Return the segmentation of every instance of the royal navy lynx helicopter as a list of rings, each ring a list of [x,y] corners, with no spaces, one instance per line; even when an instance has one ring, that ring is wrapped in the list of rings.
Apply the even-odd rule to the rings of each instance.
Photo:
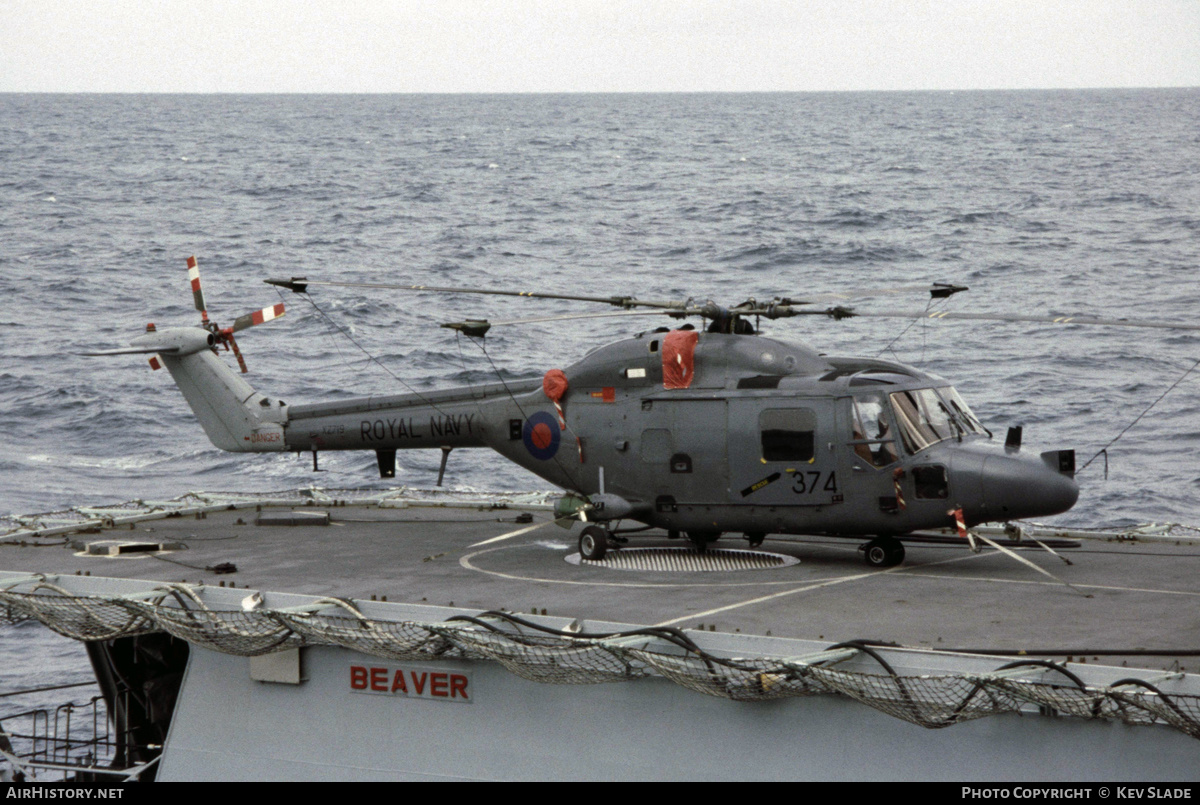
[[[937,284],[745,302],[737,305],[464,288],[270,279],[268,283],[303,295],[312,284],[443,293],[493,294],[602,303],[621,309],[591,316],[699,317],[705,326],[658,327],[591,351],[575,364],[546,372],[542,380],[292,405],[258,392],[217,355],[219,347],[234,351],[243,374],[247,368],[232,334],[284,314],[282,303],[242,317],[223,329],[209,319],[194,257],[187,265],[201,326],[146,331],[126,349],[89,354],[152,354],[151,366],[167,368],[214,445],[235,452],[312,451],[335,450],[373,450],[382,477],[394,477],[397,450],[441,449],[443,472],[451,449],[489,448],[567,491],[557,513],[589,522],[578,539],[582,558],[596,560],[629,539],[616,525],[627,519],[685,537],[701,550],[727,533],[741,533],[755,547],[771,534],[818,534],[859,539],[866,564],[884,568],[902,562],[905,547],[898,537],[918,531],[1053,515],[1071,509],[1078,497],[1073,449],[1027,450],[1017,426],[1001,442],[984,426],[948,380],[909,366],[875,359],[825,356],[808,347],[760,335],[753,323],[803,315],[915,318],[929,313],[857,311],[842,304],[845,300],[919,291],[936,300],[967,290],[964,286]],[[1200,326],[1077,317],[1012,316],[941,311],[932,317],[1196,329]],[[483,338],[491,327],[580,317],[551,316],[507,321],[472,320],[443,324],[470,338]]]

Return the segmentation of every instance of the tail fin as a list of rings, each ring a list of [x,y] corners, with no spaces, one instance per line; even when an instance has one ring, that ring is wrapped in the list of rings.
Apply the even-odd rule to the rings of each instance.
[[[287,420],[286,407],[277,400],[273,401],[255,390],[209,348],[201,348],[194,351],[185,348],[174,351],[160,351],[158,356],[163,366],[167,368],[213,444],[226,451],[245,452],[280,451],[285,449],[284,426]],[[135,339],[134,346],[142,346],[138,343],[148,338]],[[165,333],[160,333],[155,341],[160,340]]]
[[[253,388],[211,351],[205,350],[180,357],[160,353],[160,359],[172,376],[212,443],[221,449],[238,452],[285,450],[283,425],[286,421],[286,411],[279,401],[273,402]]]

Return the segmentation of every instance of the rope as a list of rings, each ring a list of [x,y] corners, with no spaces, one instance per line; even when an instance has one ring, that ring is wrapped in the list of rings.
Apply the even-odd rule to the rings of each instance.
[[[483,343],[481,338],[473,338],[469,340],[479,348],[491,366],[494,373],[503,386],[510,399],[520,412],[523,420],[528,420],[528,415],[511,390],[498,368],[492,360]],[[560,462],[557,452],[551,458],[559,469],[570,482],[574,484],[573,491],[581,495],[586,496],[582,489],[582,485],[578,476],[570,471]],[[583,460],[582,444],[576,436],[581,464]]]
[[[1081,473],[1101,454],[1105,454],[1105,478],[1107,481],[1108,475],[1107,449],[1114,444],[1129,430],[1141,420],[1153,408],[1196,369],[1200,364],[1199,358],[1183,374],[1131,422],[1110,441],[1088,460],[1075,474],[1077,476]]]
[[[339,325],[319,307],[309,294],[303,293],[303,297],[321,317],[349,340],[364,353],[368,359],[382,369],[406,389],[440,414],[447,415],[439,407],[393,372],[352,336],[349,331]]]

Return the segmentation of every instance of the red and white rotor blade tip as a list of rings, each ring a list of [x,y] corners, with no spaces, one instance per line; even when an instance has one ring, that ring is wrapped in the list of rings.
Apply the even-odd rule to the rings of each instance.
[[[232,328],[232,332],[238,332],[249,327],[267,322],[284,315],[285,311],[285,306],[282,302],[252,313],[238,317],[235,321]]]
[[[198,269],[198,265],[196,257],[192,256],[187,259],[187,272],[193,295],[196,309],[202,313],[202,319],[207,322],[208,319],[207,312]]]

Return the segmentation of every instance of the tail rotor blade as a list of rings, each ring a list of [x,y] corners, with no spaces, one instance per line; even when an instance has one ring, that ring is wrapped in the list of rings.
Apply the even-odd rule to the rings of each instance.
[[[285,305],[280,303],[255,312],[238,317],[235,321],[232,328],[232,332],[238,332],[249,327],[267,322],[284,315],[285,311]]]
[[[240,369],[243,374],[248,373],[247,366],[235,339],[233,337],[232,332],[226,331],[222,331],[223,340],[227,342],[239,364]]]
[[[208,323],[208,316],[203,293],[200,280],[197,261],[195,256],[190,256],[187,260],[187,268],[188,276],[193,294],[196,309],[202,313],[202,322]]]

